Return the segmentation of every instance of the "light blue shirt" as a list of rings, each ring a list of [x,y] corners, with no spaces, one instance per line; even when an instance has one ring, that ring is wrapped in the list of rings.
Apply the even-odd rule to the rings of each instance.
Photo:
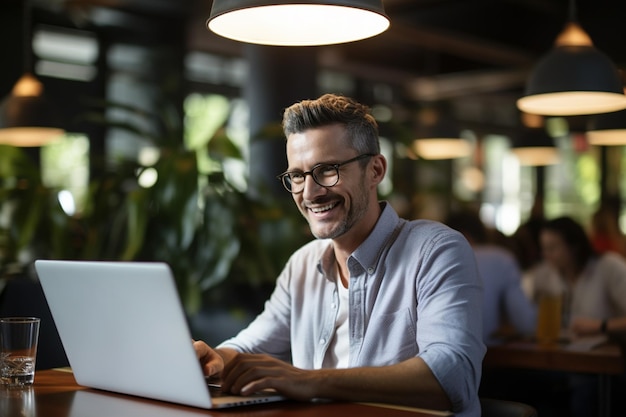
[[[473,245],[479,272],[483,281],[483,338],[487,344],[500,342],[492,336],[505,323],[511,324],[518,333],[526,336],[534,334],[536,326],[537,314],[536,306],[524,292],[522,288],[522,273],[517,261],[509,251],[496,245]]]
[[[372,233],[351,255],[347,261],[350,273],[349,298],[350,367],[391,365],[418,356],[426,362],[451,400],[456,416],[475,417],[480,415],[478,392],[485,346],[482,340],[482,289],[472,249],[461,234],[439,223],[426,220],[408,221],[400,218],[389,204],[381,203],[383,211]],[[275,290],[265,305],[264,311],[245,329],[219,346],[231,348],[241,352],[269,354],[292,362],[294,366],[305,369],[320,369],[333,334],[338,304],[338,294],[334,271],[334,257],[331,240],[313,240],[294,253],[278,278]]]

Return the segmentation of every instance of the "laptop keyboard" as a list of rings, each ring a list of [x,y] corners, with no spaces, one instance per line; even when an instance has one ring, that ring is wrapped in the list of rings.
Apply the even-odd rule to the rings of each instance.
[[[212,397],[218,397],[226,395],[222,390],[220,384],[211,383],[207,383],[208,388],[209,386],[209,391]]]
[[[211,397],[215,398],[222,397],[229,397],[238,396],[238,395],[222,391],[221,382],[209,382],[217,380],[213,379],[206,378],[206,381]],[[264,390],[259,392],[258,392],[245,396],[248,397],[265,397],[268,395],[273,395],[277,392],[273,390]]]

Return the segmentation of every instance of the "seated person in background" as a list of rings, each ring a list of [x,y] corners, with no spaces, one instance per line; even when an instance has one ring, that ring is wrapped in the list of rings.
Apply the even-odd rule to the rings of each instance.
[[[542,292],[560,287],[563,296],[564,325],[576,336],[584,336],[626,331],[626,259],[613,252],[597,254],[583,226],[570,217],[565,216],[544,222],[540,234],[540,242],[544,264],[541,268],[537,268],[533,277],[533,298],[537,299]]]
[[[483,282],[483,338],[486,344],[497,343],[499,336],[505,337],[513,330],[515,334],[525,336],[532,336],[535,331],[537,315],[536,307],[526,295],[522,289],[521,282],[522,272],[514,255],[507,248],[490,242],[487,228],[480,218],[478,212],[471,210],[462,210],[450,214],[445,223],[452,228],[461,232],[471,245],[475,255],[479,273]]]
[[[626,260],[615,252],[596,253],[589,237],[581,224],[570,217],[564,216],[544,222],[540,232],[540,242],[544,265],[535,269],[533,286],[536,300],[543,292],[547,292],[559,287],[562,295],[563,324],[573,337],[605,335],[610,335],[626,331]],[[575,417],[592,417],[597,415],[597,376],[588,374],[566,374],[570,390],[569,401],[570,416]],[[611,395],[613,401],[612,410],[621,410],[618,415],[623,416],[626,405],[623,395]],[[623,375],[612,377],[612,385],[617,391],[623,393],[626,386],[626,376]]]
[[[626,237],[622,232],[619,225],[619,216],[618,211],[608,204],[601,205],[593,214],[591,221],[590,238],[596,252],[600,253],[609,252],[614,252],[626,257]]]
[[[326,399],[391,403],[441,410],[450,410],[460,417],[478,416],[480,412],[478,393],[485,347],[480,337],[482,330],[481,304],[482,290],[471,248],[461,234],[439,223],[425,220],[408,221],[400,218],[388,203],[378,201],[377,188],[386,173],[386,160],[380,152],[377,125],[368,108],[348,98],[327,94],[316,100],[304,100],[286,109],[283,120],[288,167],[279,177],[317,239],[296,250],[279,276],[274,290],[263,311],[249,326],[234,337],[213,348],[200,341],[194,342],[194,347],[207,375],[220,375],[223,389],[238,395],[270,388],[296,400]]]

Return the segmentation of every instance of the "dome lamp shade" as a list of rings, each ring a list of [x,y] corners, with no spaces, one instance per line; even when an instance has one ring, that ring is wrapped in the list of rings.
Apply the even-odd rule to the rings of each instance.
[[[390,21],[386,14],[381,0],[336,0],[322,1],[300,0],[265,1],[253,0],[214,0],[209,18],[206,23],[209,30],[223,37],[246,43],[281,46],[311,46],[336,44],[357,41],[378,35],[388,29]]]
[[[626,97],[621,79],[617,69],[607,55],[595,48],[586,33],[576,23],[570,22],[557,39],[556,44],[536,65],[527,81],[525,95],[517,101],[517,107],[524,112],[549,116],[571,116],[603,113],[626,109]]]

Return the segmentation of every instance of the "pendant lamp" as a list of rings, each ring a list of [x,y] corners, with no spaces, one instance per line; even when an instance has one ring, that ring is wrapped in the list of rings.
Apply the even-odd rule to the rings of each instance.
[[[525,129],[517,134],[513,139],[511,151],[516,155],[521,166],[540,166],[553,165],[558,163],[560,159],[558,149],[555,145],[554,140],[543,128],[533,128],[531,129]]]
[[[0,144],[24,147],[35,147],[44,145],[58,138],[65,133],[63,129],[59,128],[56,111],[43,95],[43,86],[31,73],[25,73],[16,83],[10,95],[4,99],[0,105]]]
[[[622,110],[615,112],[600,114],[591,119],[589,123],[589,127],[587,131],[587,137],[589,145],[616,146],[626,145],[626,110]]]
[[[309,46],[334,44],[351,42],[375,36],[385,31],[390,26],[390,21],[386,14],[381,0],[335,0],[323,1],[301,0],[264,1],[256,0],[214,0],[207,24],[208,29],[221,36],[238,41],[255,44],[283,46]]]
[[[570,21],[558,37],[552,50],[540,60],[532,71],[526,85],[525,96],[517,100],[517,107],[523,112],[552,116],[570,116],[603,113],[626,109],[626,96],[623,91],[623,86],[617,69],[609,58],[602,52],[594,47],[590,37],[575,21],[574,2],[570,1]]]
[[[413,150],[419,157],[430,160],[453,159],[465,157],[469,156],[472,151],[472,146],[469,140],[461,137],[461,133],[457,123],[447,109],[424,108],[418,114],[418,124],[416,138],[413,142]]]
[[[29,72],[31,51],[30,0],[24,0],[24,67],[26,71],[14,86],[11,92],[0,104],[0,144],[28,147],[34,147],[41,146],[58,138],[65,133],[63,129],[59,127],[60,123],[56,108],[46,99],[43,93],[43,85],[33,74]]]

